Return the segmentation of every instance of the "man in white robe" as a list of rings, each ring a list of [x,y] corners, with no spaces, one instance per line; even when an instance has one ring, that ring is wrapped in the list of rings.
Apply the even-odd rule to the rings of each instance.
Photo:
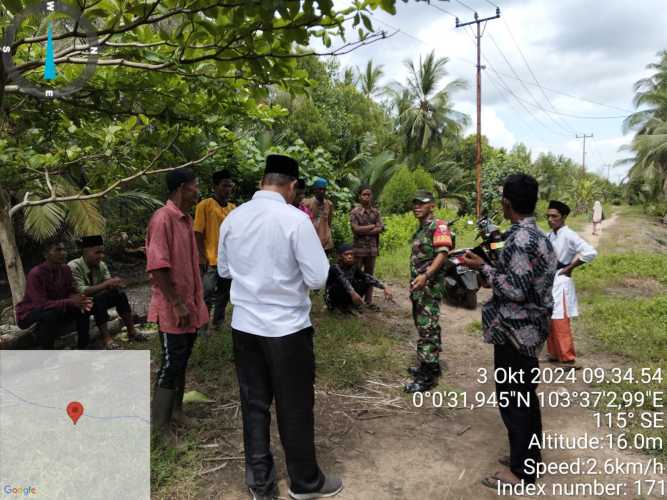
[[[570,318],[578,316],[578,305],[575,287],[571,276],[574,269],[595,259],[597,252],[591,245],[565,224],[566,219],[570,212],[570,208],[564,203],[552,200],[549,204],[547,215],[549,225],[552,231],[547,235],[553,246],[558,260],[558,269],[554,282],[552,291],[554,300],[554,307],[552,315],[550,332],[547,341],[547,347],[550,361],[556,361],[568,366],[575,366],[576,359]]]

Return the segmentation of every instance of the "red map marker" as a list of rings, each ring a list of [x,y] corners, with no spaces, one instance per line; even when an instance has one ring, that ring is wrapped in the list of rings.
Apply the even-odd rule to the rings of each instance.
[[[68,404],[66,409],[67,413],[72,420],[75,426],[80,417],[83,415],[84,411],[83,405],[79,402],[73,401]]]

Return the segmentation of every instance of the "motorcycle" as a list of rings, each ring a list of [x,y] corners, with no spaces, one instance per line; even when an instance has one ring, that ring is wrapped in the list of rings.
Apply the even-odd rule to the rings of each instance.
[[[462,256],[470,249],[464,248],[450,252],[444,267],[444,283],[447,300],[451,303],[461,305],[468,309],[475,309],[477,305],[477,292],[481,285],[481,280],[478,271],[474,270],[463,265]],[[452,238],[455,248],[455,235],[452,231]],[[457,219],[449,223],[450,227],[459,220]],[[470,220],[468,223],[473,224]]]
[[[491,216],[482,216],[477,222],[478,235],[477,238],[481,240],[481,244],[471,250],[481,257],[487,263],[495,267],[498,261],[499,255],[504,245],[504,236],[499,227],[493,221],[493,215]]]
[[[476,223],[478,235],[476,239],[481,239],[481,243],[473,248],[464,248],[450,252],[445,267],[444,284],[448,300],[455,304],[459,304],[468,309],[475,309],[477,305],[477,293],[483,282],[481,275],[478,271],[463,265],[463,256],[467,251],[471,251],[479,256],[489,264],[493,266],[497,263],[498,256],[504,245],[503,235],[499,228],[493,221],[492,216],[483,216]],[[450,223],[450,226],[459,220],[457,219]],[[467,222],[472,225],[472,220]],[[455,238],[453,234],[453,242]]]

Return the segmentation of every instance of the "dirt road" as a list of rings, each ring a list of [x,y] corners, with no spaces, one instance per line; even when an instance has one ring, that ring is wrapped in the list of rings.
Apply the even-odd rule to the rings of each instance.
[[[346,489],[337,497],[341,500],[464,499],[480,500],[498,498],[497,493],[481,485],[481,479],[499,469],[497,459],[508,453],[505,429],[495,408],[457,409],[434,408],[441,402],[428,397],[418,409],[401,390],[402,379],[390,380],[369,380],[364,389],[352,394],[317,393],[317,431],[318,454],[323,470],[341,475]],[[448,368],[435,392],[464,390],[472,402],[477,394],[493,394],[493,385],[489,382],[482,384],[477,380],[479,368],[492,369],[492,348],[482,342],[479,328],[480,310],[470,311],[445,305],[441,316],[444,338],[443,358]],[[569,495],[578,498],[638,498],[632,492],[632,480],[660,479],[649,473],[643,477],[615,467],[613,473],[594,475],[547,475],[542,479],[546,491],[539,498],[564,498],[551,490],[557,484],[567,488],[584,483],[625,484],[626,497],[595,493],[589,495]],[[569,408],[544,408],[543,413],[544,433],[551,434],[557,432],[567,436],[604,436],[609,430],[596,428],[593,411],[575,405]],[[596,463],[596,469],[603,470],[604,464],[648,463],[648,455],[612,450],[607,447],[601,450],[547,450],[542,454],[545,462],[569,464],[579,461],[586,471]],[[237,461],[218,473],[210,474],[207,498],[242,499],[248,496],[243,484],[242,461]],[[414,330],[410,320],[408,296],[403,287],[395,286],[398,307],[383,310],[382,318],[403,335],[406,355],[414,350]],[[579,361],[584,366],[609,368],[623,365],[624,361],[594,351],[591,339],[576,338]],[[582,372],[578,370],[576,383],[541,384],[540,390],[546,393],[581,393],[594,389],[580,381]],[[286,476],[281,452],[276,444],[280,482],[280,498],[288,498]],[[237,446],[241,443],[237,416],[234,422],[235,431],[226,438]],[[612,231],[616,218],[605,222],[603,232]],[[489,297],[488,291],[481,290],[480,303]]]

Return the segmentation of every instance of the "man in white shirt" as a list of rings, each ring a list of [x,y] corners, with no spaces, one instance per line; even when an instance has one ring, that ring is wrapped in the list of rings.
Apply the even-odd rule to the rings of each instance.
[[[577,267],[594,260],[597,255],[597,251],[575,232],[565,225],[566,219],[570,212],[570,208],[566,204],[559,201],[552,200],[549,204],[547,213],[548,223],[552,230],[548,236],[554,248],[558,261],[558,269],[553,286],[554,309],[552,315],[550,332],[547,341],[548,352],[550,361],[557,361],[567,366],[575,366],[576,356],[574,346],[570,318],[578,316],[578,306],[575,288],[571,275],[573,270]]]
[[[278,426],[285,454],[290,482],[289,494],[293,499],[301,500],[333,496],[342,490],[342,480],[332,477],[325,477],[318,467],[314,443],[314,389],[315,363],[313,347],[313,330],[309,316],[311,307],[309,289],[324,289],[330,265],[309,217],[304,212],[291,205],[295,195],[299,167],[295,160],[281,155],[268,155],[262,184],[251,200],[231,212],[221,225],[217,263],[219,276],[231,279],[232,325],[234,351],[243,417],[246,472],[246,481],[253,499],[271,499],[276,493],[276,472],[270,448],[270,406],[275,395]]]

